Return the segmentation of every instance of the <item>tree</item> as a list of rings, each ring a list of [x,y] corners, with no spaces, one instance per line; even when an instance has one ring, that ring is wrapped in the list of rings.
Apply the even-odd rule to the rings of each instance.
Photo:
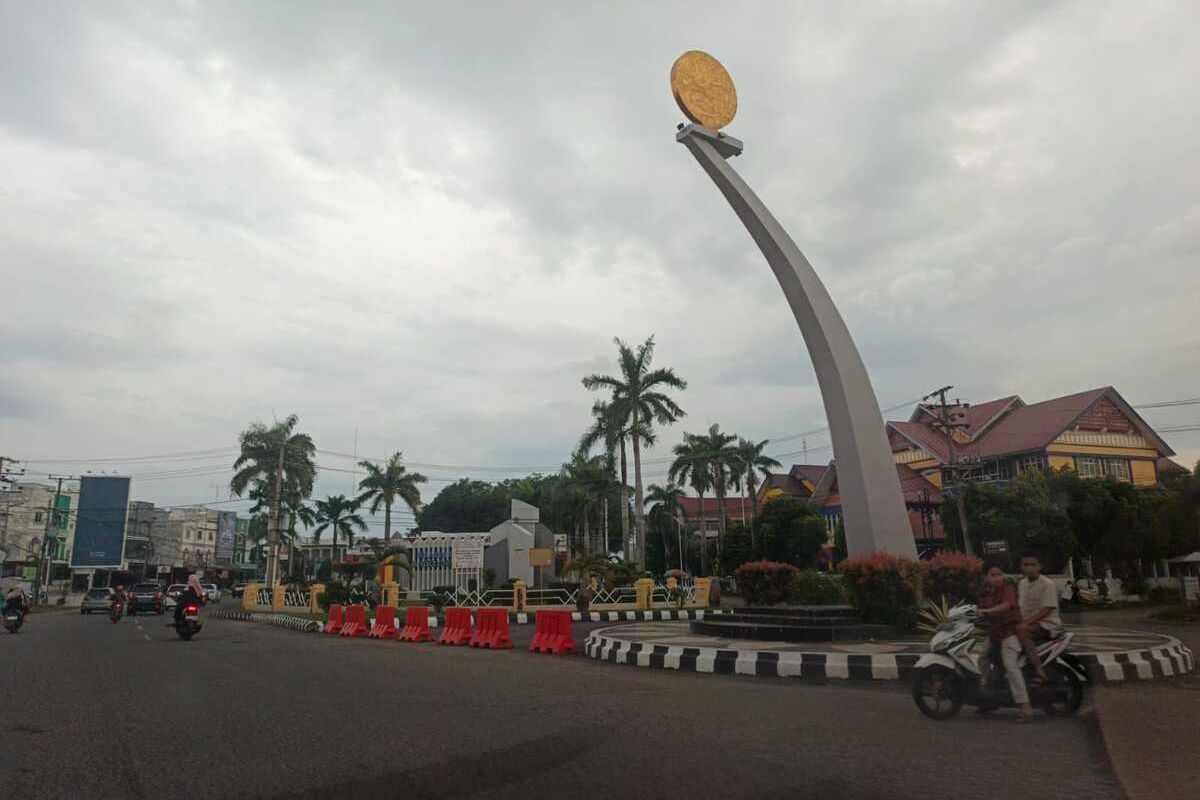
[[[341,495],[332,495],[323,500],[315,501],[317,525],[313,532],[314,544],[318,544],[321,536],[328,528],[332,533],[334,558],[336,559],[339,533],[345,538],[348,548],[353,548],[355,531],[363,532],[368,527],[357,512],[359,505],[357,501]]]
[[[659,531],[662,541],[663,571],[670,568],[670,541],[682,539],[677,534],[676,528],[682,525],[682,506],[680,501],[684,494],[682,488],[671,482],[664,485],[652,484],[648,487],[646,502],[652,506],[649,514],[651,521]]]
[[[288,495],[307,499],[311,494],[316,472],[314,443],[309,435],[295,432],[299,419],[294,413],[269,427],[261,423],[254,423],[240,435],[240,453],[233,465],[235,472],[229,486],[234,495],[240,496],[255,484],[262,488],[270,487],[270,527],[268,540],[267,583],[273,586],[278,580],[277,552],[281,534],[280,517],[283,498]]]
[[[700,549],[701,572],[707,574],[707,533],[705,513],[705,493],[712,488],[712,474],[709,463],[709,454],[702,440],[694,435],[685,433],[683,442],[672,448],[675,458],[669,469],[669,479],[673,482],[687,482],[697,493],[699,501],[699,527],[701,540]]]
[[[572,455],[571,461],[563,465],[562,473],[567,485],[577,490],[577,510],[583,524],[583,538],[586,550],[606,553],[608,544],[607,539],[607,530],[604,531],[604,547],[597,548],[591,537],[591,519],[598,504],[602,502],[611,490],[615,481],[611,463],[606,456],[587,457],[581,450]]]
[[[724,537],[727,526],[727,519],[725,498],[727,489],[731,483],[731,476],[737,470],[738,460],[738,452],[735,444],[738,436],[720,431],[719,425],[713,423],[705,434],[700,435],[700,444],[708,451],[708,461],[712,474],[712,485],[718,502],[719,518],[717,549],[719,561],[723,560]]]
[[[789,563],[801,568],[813,567],[820,552],[828,537],[825,517],[819,509],[801,498],[783,495],[765,501],[759,515],[753,520],[757,530],[755,538],[758,546],[757,555],[772,561]]]
[[[736,447],[738,469],[736,473],[736,479],[739,483],[743,482],[750,496],[752,504],[752,518],[758,515],[757,480],[759,476],[764,477],[770,476],[770,469],[782,467],[780,462],[762,452],[770,440],[764,440],[756,442],[739,437]]]
[[[504,488],[491,483],[464,478],[443,488],[431,502],[422,508],[417,517],[420,530],[435,530],[447,532],[473,532],[489,530],[508,518],[510,511],[510,493]]]
[[[384,543],[391,543],[391,521],[392,507],[396,499],[401,499],[416,516],[420,506],[420,492],[418,484],[425,483],[427,479],[424,475],[414,472],[410,474],[402,463],[402,453],[394,452],[382,466],[369,461],[360,461],[358,465],[366,469],[366,475],[359,483],[359,489],[363,491],[356,500],[360,504],[371,501],[369,509],[371,514],[376,514],[382,504],[385,510]]]
[[[586,453],[602,441],[610,461],[614,460],[619,451],[620,479],[619,485],[620,499],[620,512],[621,550],[626,550],[629,540],[628,526],[630,509],[628,495],[628,485],[626,444],[635,430],[631,427],[632,407],[628,402],[614,396],[611,402],[598,400],[592,407],[593,423],[580,440],[579,450]],[[652,445],[656,442],[655,433],[649,424],[643,421],[637,432],[643,444]]]
[[[602,388],[611,388],[614,405],[624,404],[628,407],[630,416],[630,436],[634,457],[635,497],[634,505],[638,558],[643,569],[645,565],[645,532],[644,495],[641,470],[641,446],[644,440],[643,425],[654,423],[661,425],[671,424],[684,415],[684,411],[665,391],[671,388],[685,390],[687,383],[675,374],[672,368],[651,369],[655,344],[652,335],[635,350],[618,338],[614,339],[618,349],[620,376],[594,374],[582,378],[583,387],[593,391]]]

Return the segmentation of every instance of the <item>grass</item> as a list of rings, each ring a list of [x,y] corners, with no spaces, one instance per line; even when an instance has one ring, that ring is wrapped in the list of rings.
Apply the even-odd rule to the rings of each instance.
[[[63,605],[52,604],[47,605],[45,604],[35,606],[30,609],[30,614],[65,613],[73,612],[79,614],[79,606]]]

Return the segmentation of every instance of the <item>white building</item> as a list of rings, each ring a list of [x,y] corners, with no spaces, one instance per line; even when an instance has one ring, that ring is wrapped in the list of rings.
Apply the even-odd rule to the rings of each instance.
[[[68,560],[74,540],[78,483],[64,482],[57,502],[58,513],[53,512],[57,484],[48,484],[33,482],[20,482],[10,491],[0,492],[0,577],[16,577],[28,579],[33,577],[36,563],[42,552],[42,544],[49,530],[46,551],[52,584],[57,589],[57,584],[70,579]]]
[[[215,554],[218,511],[201,506],[171,509],[167,517],[165,538],[162,546],[169,551],[178,552],[177,557],[171,562],[160,560],[161,564],[190,568],[211,566],[215,563]]]

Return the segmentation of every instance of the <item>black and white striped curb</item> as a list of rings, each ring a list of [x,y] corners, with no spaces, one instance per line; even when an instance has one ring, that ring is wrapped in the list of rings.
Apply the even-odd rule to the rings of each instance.
[[[920,654],[859,654],[791,651],[742,650],[723,648],[693,647],[637,642],[612,636],[606,628],[589,634],[583,649],[588,657],[613,663],[655,668],[721,674],[736,674],[777,677],[822,678],[858,680],[902,680],[911,677]],[[1186,674],[1194,668],[1193,653],[1176,639],[1169,644],[1148,650],[1077,655],[1093,680],[1107,681],[1142,680]]]
[[[585,615],[578,612],[571,613],[574,622],[627,622],[685,620],[699,619],[726,612],[719,610],[658,610],[590,612]],[[283,614],[234,610],[217,610],[210,613],[216,618],[233,620],[262,622],[308,632],[320,631],[323,627],[322,622]],[[509,613],[510,624],[533,624],[536,620],[536,613]],[[439,628],[442,624],[440,618],[431,616],[428,623],[431,629]],[[396,625],[403,626],[402,620],[398,620]],[[374,621],[368,619],[368,629]]]
[[[284,614],[280,614],[225,610],[219,610],[211,613],[215,618],[244,621],[262,622],[304,632],[318,632],[323,626],[319,621]]]

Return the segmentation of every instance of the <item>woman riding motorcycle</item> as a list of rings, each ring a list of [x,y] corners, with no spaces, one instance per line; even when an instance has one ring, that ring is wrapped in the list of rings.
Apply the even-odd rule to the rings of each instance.
[[[193,574],[188,577],[186,588],[176,600],[174,615],[175,625],[179,623],[182,618],[186,606],[190,604],[203,605],[206,601],[207,597],[197,575]]]

